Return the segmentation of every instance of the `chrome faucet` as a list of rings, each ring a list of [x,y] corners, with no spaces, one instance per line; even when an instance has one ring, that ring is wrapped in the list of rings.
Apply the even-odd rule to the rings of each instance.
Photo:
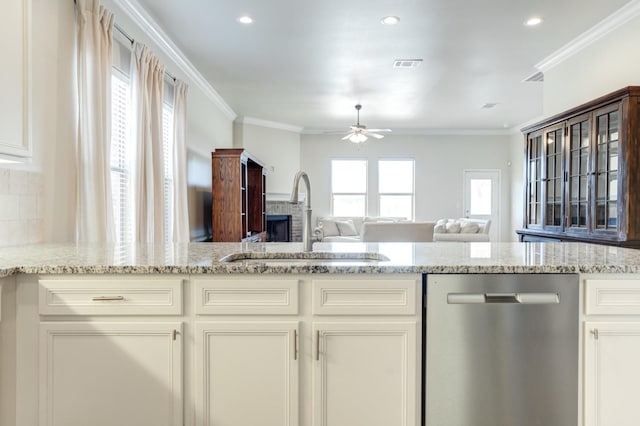
[[[312,213],[311,206],[311,195],[310,182],[307,173],[301,170],[295,174],[290,203],[294,204],[298,204],[298,189],[300,178],[303,179],[306,189],[306,196],[305,205],[303,209],[304,213],[303,234],[303,244],[305,252],[312,252],[311,223],[311,217]]]

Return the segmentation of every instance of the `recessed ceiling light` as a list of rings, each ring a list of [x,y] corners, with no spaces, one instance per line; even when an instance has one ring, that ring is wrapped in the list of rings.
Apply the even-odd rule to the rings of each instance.
[[[396,25],[400,20],[400,18],[396,16],[387,16],[381,19],[381,23],[384,25]]]
[[[542,19],[543,18],[535,16],[537,17],[532,17],[525,21],[525,25],[528,26],[536,26],[542,23]]]
[[[253,19],[251,17],[247,16],[242,16],[238,18],[237,21],[243,24],[249,24],[253,23]]]

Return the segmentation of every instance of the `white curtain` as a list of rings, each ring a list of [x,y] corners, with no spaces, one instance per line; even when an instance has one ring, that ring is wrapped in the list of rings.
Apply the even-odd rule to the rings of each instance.
[[[187,192],[187,164],[186,133],[186,119],[187,115],[186,106],[186,96],[188,87],[186,83],[176,79],[174,90],[174,104],[173,108],[174,120],[173,127],[174,131],[173,138],[173,225],[173,243],[188,243],[190,239]]]
[[[133,48],[132,77],[133,135],[136,154],[134,173],[134,194],[135,228],[134,237],[135,241],[141,243],[165,243],[164,188],[163,137],[162,117],[163,107],[163,84],[164,66],[147,46],[136,42]]]
[[[98,0],[77,0],[77,48],[78,122],[76,146],[76,165],[77,169],[76,192],[76,241],[81,242],[115,242],[110,175],[110,130],[111,96],[112,32],[114,21],[113,14],[100,5]]]

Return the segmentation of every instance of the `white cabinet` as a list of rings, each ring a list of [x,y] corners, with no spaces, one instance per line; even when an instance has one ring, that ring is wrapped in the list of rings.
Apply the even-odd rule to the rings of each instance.
[[[640,412],[638,408],[637,391],[640,377],[640,276],[613,275],[606,277],[590,277],[584,280],[584,293],[583,340],[584,344],[583,361],[583,404],[584,426],[635,426],[640,424]]]
[[[298,321],[261,321],[222,321],[196,323],[196,388],[197,426],[216,426],[220,425],[241,426],[298,426],[298,353],[297,340],[299,333]]]
[[[2,326],[10,325],[15,317],[17,339],[12,364],[0,371],[15,371],[13,381],[7,387],[16,394],[7,399],[0,395],[1,406],[15,406],[15,414],[0,413],[0,424],[27,426],[259,426],[419,426],[420,418],[421,278],[419,274],[342,275],[328,274],[296,275],[194,275],[187,278],[174,275],[50,275],[44,276],[22,275],[13,287],[17,309],[4,312]],[[0,347],[0,356],[9,351]]]
[[[31,0],[11,0],[2,3],[2,25],[0,25],[0,52],[2,52],[2,65],[0,69],[0,79],[3,83],[2,94],[0,98],[0,163],[4,154],[24,157],[32,155],[29,134],[29,127],[30,107],[29,103],[30,93],[30,61],[31,31],[30,26]]]
[[[585,426],[636,426],[640,424],[640,412],[638,408],[638,386],[640,382],[640,321],[636,322],[586,322],[584,330],[585,350],[585,399],[584,403],[585,411]]]
[[[40,347],[40,426],[102,426],[125,425],[148,426],[182,426],[182,332],[181,323],[111,323],[87,322],[42,322],[41,326]]]
[[[419,361],[420,281],[418,276],[405,277],[373,276],[327,276],[319,278],[282,276],[219,279],[193,278],[195,310],[198,315],[195,334],[196,371],[196,426],[232,425],[238,426],[418,426],[420,374]]]
[[[39,323],[39,403],[39,426],[101,426],[124,425],[149,426],[183,426],[183,318],[176,319],[182,312],[182,278],[173,276],[52,276],[37,280],[37,286]]]
[[[347,322],[314,322],[313,333],[315,337],[315,361],[313,365],[313,426],[413,426],[417,424],[416,415],[418,372],[416,362],[416,322],[362,322],[351,321]]]

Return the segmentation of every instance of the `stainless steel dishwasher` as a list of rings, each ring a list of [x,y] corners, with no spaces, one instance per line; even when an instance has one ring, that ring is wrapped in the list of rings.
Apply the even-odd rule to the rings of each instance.
[[[424,415],[425,426],[576,426],[578,422],[578,276],[574,274],[479,274],[475,275],[426,275],[426,313]]]

